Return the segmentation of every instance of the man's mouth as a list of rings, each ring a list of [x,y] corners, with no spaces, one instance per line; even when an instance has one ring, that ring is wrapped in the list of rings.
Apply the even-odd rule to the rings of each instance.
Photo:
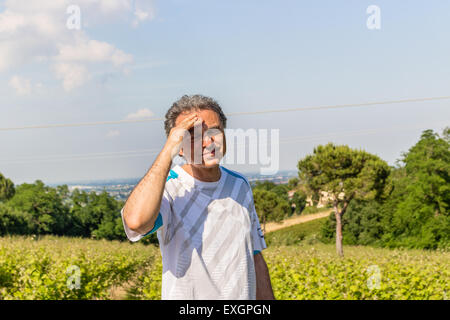
[[[203,153],[203,156],[208,156],[209,155],[214,156],[215,154],[215,150],[214,149],[210,151],[208,151]]]

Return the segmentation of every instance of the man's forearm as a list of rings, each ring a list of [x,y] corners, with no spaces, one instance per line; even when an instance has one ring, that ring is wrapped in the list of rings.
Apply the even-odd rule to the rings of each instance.
[[[273,291],[271,284],[269,272],[265,261],[261,253],[259,253],[254,256],[255,261],[256,283],[256,300],[275,300],[274,296]]]
[[[126,202],[124,209],[124,218],[128,226],[133,230],[142,233],[142,234],[148,232],[153,227],[160,209],[161,201],[167,176],[171,166],[172,160],[172,150],[174,146],[170,144],[166,144],[148,171],[131,193]]]
[[[167,176],[171,165],[173,156],[177,154],[180,148],[181,144],[186,132],[192,128],[199,119],[196,112],[183,120],[175,127],[170,130],[166,144],[147,173],[134,189],[127,200],[124,209],[124,219],[130,229],[142,234],[150,231],[153,227],[160,209],[163,194]]]

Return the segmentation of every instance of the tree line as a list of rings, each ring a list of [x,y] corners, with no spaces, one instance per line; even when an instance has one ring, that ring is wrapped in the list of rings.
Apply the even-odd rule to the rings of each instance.
[[[329,205],[335,210],[321,231],[322,241],[328,242],[335,241],[337,253],[343,255],[342,244],[353,244],[432,249],[450,247],[450,241],[450,129],[446,128],[441,136],[431,130],[424,131],[416,144],[403,154],[395,166],[390,166],[380,158],[363,150],[356,150],[344,145],[327,144],[317,146],[312,153],[298,162],[298,178],[293,178],[286,184],[275,184],[269,181],[258,181],[252,184],[255,207],[264,230],[267,221],[280,221],[290,216],[308,211],[307,196],[311,199],[313,205],[317,205],[321,192],[325,191],[331,196]],[[126,240],[120,212],[125,202],[117,200],[105,191],[99,194],[76,189],[70,193],[67,185],[51,187],[38,180],[33,184],[25,183],[17,186],[9,179],[0,174],[0,236],[13,234],[22,235],[42,235],[49,234],[115,240]],[[143,239],[143,243],[157,243],[156,234]]]
[[[67,185],[52,187],[45,185],[42,181],[38,180],[33,183],[24,183],[15,187],[13,182],[0,174],[0,236],[11,235],[34,235],[38,236],[46,234],[112,240],[126,240],[120,211],[125,202],[117,200],[105,191],[99,194],[93,191],[89,192],[77,189],[70,193]],[[254,194],[256,210],[263,222],[270,221],[279,221],[295,213],[300,213],[305,205],[306,194],[300,192],[295,192],[294,197],[290,200],[287,193],[292,187],[292,180],[290,185],[277,185],[272,182],[258,182],[254,186]],[[157,243],[157,235],[153,234],[143,239],[144,243]]]
[[[38,179],[35,183],[24,183],[15,187],[11,181],[0,174],[0,236],[9,235],[44,235],[48,234],[113,240],[126,240],[121,219],[120,212],[124,202],[116,200],[105,191],[99,194],[92,192],[81,191],[77,189],[70,193],[67,185],[52,187],[46,185]]]
[[[322,239],[326,241],[335,241],[337,253],[343,255],[342,243],[388,247],[401,247],[425,249],[450,248],[450,129],[446,127],[441,136],[431,130],[425,130],[416,144],[403,154],[394,167],[389,167],[385,161],[362,150],[355,150],[348,147],[329,144],[315,148],[313,153],[298,162],[300,183],[304,184],[312,194],[324,190],[332,194],[332,204],[334,211],[322,230]]]

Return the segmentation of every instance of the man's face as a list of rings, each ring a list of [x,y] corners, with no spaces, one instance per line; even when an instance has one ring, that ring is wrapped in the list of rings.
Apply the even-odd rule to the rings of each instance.
[[[218,116],[214,111],[208,110],[192,110],[192,111],[180,114],[176,120],[175,127],[188,116],[195,114],[199,117],[199,121],[189,131],[189,135],[187,134],[184,136],[182,145],[180,155],[184,157],[188,163],[197,167],[212,167],[217,166],[224,155],[226,151],[226,147],[224,129]]]

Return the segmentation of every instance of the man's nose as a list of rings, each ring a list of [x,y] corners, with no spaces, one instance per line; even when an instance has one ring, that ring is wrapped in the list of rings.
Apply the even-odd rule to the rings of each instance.
[[[203,137],[202,143],[202,147],[206,147],[210,145],[213,141],[211,137],[207,134],[204,134]]]

